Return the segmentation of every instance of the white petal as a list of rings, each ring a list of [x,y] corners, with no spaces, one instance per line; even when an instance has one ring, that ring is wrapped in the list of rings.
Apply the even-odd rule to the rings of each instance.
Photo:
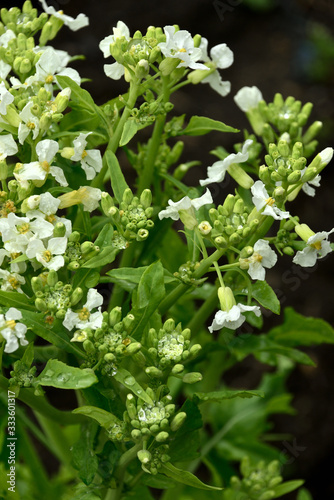
[[[61,201],[54,197],[48,192],[40,194],[39,210],[42,212],[47,215],[55,214],[57,211]]]
[[[317,260],[317,251],[316,249],[309,246],[306,246],[302,251],[298,251],[294,257],[293,262],[303,267],[313,267],[315,264]]]
[[[97,290],[93,288],[90,288],[87,295],[87,300],[84,306],[85,307],[90,311],[94,308],[101,306],[102,306],[103,302],[103,298],[101,294],[99,294]]]
[[[265,278],[265,270],[261,263],[257,261],[251,261],[249,264],[248,274],[249,274],[251,278],[255,280],[259,280],[263,281]]]
[[[36,148],[36,152],[38,156],[40,162],[46,161],[49,163],[51,163],[54,157],[58,151],[59,149],[59,145],[56,141],[47,139],[42,141],[41,141],[37,144]]]
[[[213,201],[211,193],[209,189],[207,188],[205,193],[200,197],[196,199],[191,200],[191,205],[197,210],[204,205],[213,203]]]
[[[224,69],[229,67],[233,64],[234,56],[232,51],[225,43],[214,46],[211,50],[210,53],[211,58],[216,65],[219,69]]]
[[[14,320],[18,320],[22,319],[22,314],[20,311],[13,307],[10,307],[5,316],[7,321]]]
[[[239,90],[235,96],[234,99],[235,102],[242,111],[246,112],[253,108],[257,108],[258,104],[263,98],[261,91],[255,86],[251,87],[246,86]]]
[[[99,45],[100,50],[102,51],[105,58],[109,57],[111,55],[110,52],[110,46],[113,42],[114,44],[114,37],[113,35],[109,35],[102,40]]]
[[[68,183],[65,177],[64,173],[62,169],[58,167],[52,166],[50,169],[50,173],[61,186],[68,186]]]
[[[69,308],[66,312],[66,313],[65,317],[63,321],[63,325],[69,330],[72,330],[76,325],[79,319],[79,315],[76,313],[75,313],[70,309]]]
[[[48,243],[48,250],[54,255],[60,255],[64,254],[67,246],[67,238],[65,237],[54,237],[56,238],[51,238]]]
[[[104,66],[104,71],[106,75],[107,76],[115,80],[119,80],[124,74],[124,66],[117,62],[114,62],[116,63],[105,65]]]

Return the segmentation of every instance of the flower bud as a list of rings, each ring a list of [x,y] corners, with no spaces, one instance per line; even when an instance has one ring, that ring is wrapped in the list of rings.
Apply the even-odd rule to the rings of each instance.
[[[315,234],[309,227],[308,225],[304,224],[300,224],[295,226],[295,231],[301,239],[307,242],[309,238]]]
[[[306,144],[308,143],[316,137],[322,128],[323,124],[321,121],[315,121],[306,131],[302,138],[303,143]]]
[[[126,188],[123,193],[122,201],[128,206],[129,205],[130,205],[133,199],[133,194],[130,188]]]
[[[31,70],[32,66],[30,61],[28,58],[24,58],[21,63],[20,65],[19,72],[22,74],[29,73]]]
[[[58,276],[56,271],[55,270],[51,270],[48,272],[47,279],[47,284],[52,287],[56,286],[55,285],[58,281]]]
[[[39,40],[39,45],[43,46],[47,44],[48,40],[51,40],[52,38],[53,25],[52,24],[50,21],[47,21],[44,25],[42,29],[41,34]]]
[[[182,380],[184,383],[193,384],[198,382],[202,380],[202,374],[198,372],[190,372],[183,376]]]
[[[175,432],[182,426],[185,421],[187,417],[187,414],[184,412],[179,412],[173,419],[170,424],[170,429],[174,432]]]
[[[111,327],[113,327],[119,322],[120,322],[122,315],[122,308],[118,306],[112,309],[109,314],[109,323]]]
[[[161,72],[163,76],[167,76],[171,74],[177,67],[180,61],[176,58],[172,58],[168,57],[164,59],[163,59],[161,63],[159,65],[159,69]]]
[[[137,456],[141,463],[145,465],[145,464],[149,463],[152,457],[151,453],[147,450],[140,450],[137,452]]]
[[[280,186],[276,188],[275,189],[273,192],[273,197],[276,201],[280,201],[284,200],[286,193],[285,189],[281,186]],[[292,173],[291,175],[293,175]]]
[[[66,227],[63,222],[58,222],[54,227],[53,236],[56,237],[64,237],[66,232]]]
[[[214,241],[215,245],[219,248],[226,248],[228,246],[228,242],[227,241],[224,237],[220,236],[219,236],[214,239]]]
[[[176,364],[172,369],[171,373],[174,375],[177,375],[183,372],[184,370],[184,365],[180,364]]]
[[[230,165],[229,165],[227,170],[230,175],[239,185],[245,189],[250,189],[254,182],[253,180],[245,171],[239,164],[234,163]]]
[[[131,342],[126,348],[125,352],[123,353],[126,355],[133,355],[137,353],[142,347],[141,343],[137,342]]]
[[[229,311],[236,303],[233,292],[229,287],[220,287],[218,290],[218,297],[220,302],[220,306],[222,311]]]
[[[144,207],[142,208],[146,209],[151,206],[152,200],[152,193],[150,189],[146,189],[141,193],[140,200],[140,204]]]
[[[70,99],[71,94],[71,90],[70,88],[66,88],[57,94],[57,95],[54,101],[58,113],[61,113],[66,110],[67,107]]]
[[[35,306],[37,310],[38,311],[42,312],[46,312],[48,308],[45,301],[41,298],[37,298],[35,301]]]
[[[93,343],[88,339],[85,339],[83,343],[83,347],[86,353],[89,354],[94,354],[95,352],[95,348]]]
[[[35,295],[37,292],[41,292],[43,289],[43,285],[42,281],[40,277],[33,277],[31,280],[31,286],[34,293]]]
[[[113,199],[110,195],[110,194],[106,192],[102,192],[101,195],[101,206],[104,213],[108,218],[109,214],[109,210],[113,207],[114,207],[114,203]]]
[[[168,432],[164,431],[162,431],[156,435],[155,440],[158,442],[164,442],[168,440],[169,436]]]
[[[74,306],[79,303],[83,296],[83,292],[82,288],[78,287],[76,288],[75,288],[70,298],[71,306]]]
[[[290,184],[294,184],[298,182],[301,178],[301,174],[300,170],[294,170],[287,178],[287,182]]]
[[[198,229],[201,234],[205,236],[211,233],[212,227],[208,221],[203,221],[198,225]]]
[[[137,64],[135,68],[135,74],[136,78],[141,79],[145,78],[148,75],[149,71],[150,68],[147,60],[145,59],[141,59]]]

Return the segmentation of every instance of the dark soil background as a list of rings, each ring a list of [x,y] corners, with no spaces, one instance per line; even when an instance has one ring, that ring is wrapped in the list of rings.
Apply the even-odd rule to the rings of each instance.
[[[129,27],[132,34],[137,28],[144,32],[149,25],[162,26],[176,23],[193,34],[199,33],[209,39],[209,46],[224,42],[234,51],[235,63],[222,73],[223,79],[232,81],[232,93],[223,99],[207,86],[201,85],[180,91],[174,99],[176,113],[205,115],[241,129],[248,126],[243,114],[234,104],[233,96],[244,85],[256,85],[261,89],[266,100],[271,101],[275,92],[281,92],[285,98],[290,94],[304,103],[310,101],[314,103],[312,119],[324,121],[324,128],[320,138],[320,150],[333,145],[334,115],[334,43],[323,42],[321,49],[312,38],[314,31],[331,33],[334,22],[334,0],[232,0],[214,1],[194,0],[190,1],[172,0],[155,2],[128,0],[117,1],[60,0],[48,3],[74,16],[83,11],[90,19],[90,26],[74,33],[65,27],[55,41],[55,47],[67,50],[71,55],[84,54],[87,60],[74,63],[82,77],[92,79],[85,85],[99,105],[125,91],[124,81],[114,82],[104,75],[103,64],[112,60],[104,60],[98,45],[103,38],[111,33],[118,20],[123,20]],[[332,396],[334,384],[334,346],[322,346],[308,351],[317,363],[317,368],[297,367],[289,380],[289,390],[295,395],[293,404],[299,413],[293,417],[282,416],[275,419],[276,432],[290,433],[297,448],[288,450],[282,442],[277,446],[291,459],[283,472],[289,477],[306,479],[305,485],[312,493],[315,500],[334,499],[334,478],[332,472],[334,461],[334,400]],[[280,260],[280,266],[268,274],[269,281],[279,294],[283,305],[293,305],[297,311],[308,316],[322,317],[334,325],[333,282],[334,257],[330,255],[313,268],[295,268],[287,256]],[[302,194],[290,210],[299,215],[314,231],[329,230],[333,227],[334,201],[334,160],[322,174],[322,185],[314,199]],[[220,144],[232,152],[233,143],[236,139],[234,134],[224,136],[213,133],[207,136],[188,140],[181,161],[202,160],[202,168],[192,170],[186,181],[195,186],[213,160],[208,151]],[[230,376],[231,385],[249,386],[256,365],[250,358]],[[215,200],[218,204],[234,186],[232,182],[215,191]],[[266,319],[267,327],[281,322],[283,317]],[[0,5],[10,7],[14,3],[2,1]],[[125,166],[126,175],[131,175],[130,169]],[[296,499],[294,494],[283,498]],[[240,133],[237,140],[243,140]]]

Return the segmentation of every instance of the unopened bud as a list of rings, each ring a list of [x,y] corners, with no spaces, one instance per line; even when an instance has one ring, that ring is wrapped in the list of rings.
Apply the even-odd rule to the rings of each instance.
[[[164,431],[163,431],[159,433],[158,433],[155,438],[157,442],[164,442],[168,440],[169,436],[168,432]]]
[[[182,381],[185,383],[189,384],[193,384],[198,382],[202,380],[202,374],[198,372],[190,372],[183,376]]]
[[[170,427],[173,432],[175,432],[182,426],[185,421],[187,417],[187,414],[184,412],[179,412],[173,419],[170,424]]]
[[[73,292],[70,299],[71,305],[72,306],[74,306],[79,303],[83,296],[83,292],[82,288],[78,287],[73,291]]]
[[[307,242],[310,237],[314,236],[315,233],[310,229],[308,225],[304,224],[300,224],[295,226],[295,231],[300,237],[303,241]]]
[[[147,450],[141,450],[137,452],[137,456],[141,463],[145,465],[145,464],[149,463],[152,457],[151,453]]]

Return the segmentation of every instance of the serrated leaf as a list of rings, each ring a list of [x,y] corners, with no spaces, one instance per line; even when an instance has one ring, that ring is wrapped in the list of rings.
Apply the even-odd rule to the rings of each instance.
[[[269,286],[267,282],[259,280],[252,286],[252,295],[262,306],[276,314],[280,314],[280,303],[273,289]]]
[[[145,326],[165,295],[164,278],[164,272],[163,267],[160,261],[157,261],[146,268],[139,282],[136,295],[133,306],[133,313],[136,319],[134,328],[131,335],[136,339],[139,339],[142,332]]]
[[[304,480],[292,480],[276,486],[270,489],[275,492],[275,496],[272,498],[278,498],[298,488],[304,484]]]
[[[221,402],[227,399],[232,399],[237,397],[241,398],[264,397],[264,391],[248,390],[220,390],[222,391],[217,391],[205,393],[198,392],[194,393],[194,397],[197,399],[199,403],[208,402]]]
[[[72,458],[73,466],[78,470],[80,479],[87,485],[91,484],[98,469],[98,459],[93,450],[94,441],[98,426],[94,422],[89,422],[81,425],[80,439],[72,446]]]
[[[152,400],[145,391],[139,384],[131,374],[130,372],[123,368],[118,368],[116,373],[113,378],[133,392],[136,396],[144,401],[150,405],[154,405]]]
[[[130,119],[128,120],[127,120],[123,128],[123,129],[119,145],[121,146],[121,147],[126,145],[134,136],[137,132],[138,131],[138,127],[134,119]]]
[[[86,354],[74,344],[70,342],[67,332],[59,320],[55,320],[51,329],[45,322],[44,315],[42,314],[21,309],[21,311],[24,323],[36,334],[48,342],[66,351],[82,358],[86,358]]]
[[[212,491],[213,490],[222,490],[222,488],[211,486],[204,483],[191,473],[187,471],[179,469],[174,466],[170,463],[166,463],[162,465],[160,470],[162,473],[178,482],[200,489]]]
[[[129,188],[128,184],[127,184],[121,169],[117,158],[115,154],[110,150],[105,151],[105,159],[107,163],[110,175],[112,189],[115,197],[119,203],[122,201],[123,194],[125,189]]]
[[[13,291],[4,291],[0,290],[0,304],[4,306],[17,308],[20,310],[24,309],[32,311],[36,311],[35,306],[30,303],[30,301],[26,295]]]
[[[206,117],[196,116],[196,115],[191,117],[189,123],[182,133],[185,135],[197,136],[204,135],[212,131],[231,132],[235,133],[240,131],[239,130],[227,125],[220,121],[214,120]]]
[[[286,308],[284,311],[284,322],[281,326],[276,327],[269,331],[268,337],[275,341],[288,346],[296,346],[300,345],[307,346],[316,345],[324,343],[334,344],[334,330],[326,321],[318,318],[306,317],[296,312],[291,308]]]
[[[38,384],[38,385],[54,387],[62,389],[80,389],[89,387],[99,381],[92,369],[88,368],[83,369],[70,366],[56,359],[50,359],[41,373],[35,380]]]
[[[97,421],[100,425],[106,429],[108,429],[115,424],[120,425],[121,421],[115,416],[111,413],[101,408],[96,407],[92,406],[82,406],[73,410],[73,413],[80,414],[84,415]]]

